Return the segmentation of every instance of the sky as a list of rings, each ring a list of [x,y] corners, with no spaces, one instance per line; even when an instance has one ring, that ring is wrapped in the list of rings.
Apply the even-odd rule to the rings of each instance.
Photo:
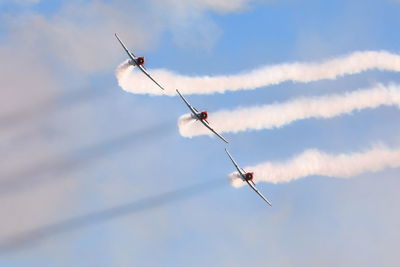
[[[398,249],[400,242],[398,203],[399,168],[385,168],[375,172],[367,172],[345,179],[315,175],[286,183],[258,183],[258,187],[274,205],[268,208],[249,187],[234,188],[229,184],[228,175],[235,170],[224,152],[225,145],[219,139],[203,135],[187,138],[180,135],[177,120],[189,111],[178,97],[130,93],[120,88],[115,71],[127,57],[115,38],[115,32],[136,55],[145,55],[148,71],[162,69],[189,76],[234,75],[269,65],[298,62],[320,62],[360,51],[384,51],[399,54],[400,1],[392,0],[213,0],[162,0],[128,1],[0,0],[0,153],[1,157],[0,184],[0,266],[398,266]],[[241,166],[252,166],[271,161],[285,161],[311,148],[331,154],[350,154],[381,146],[393,149],[400,149],[400,112],[397,106],[380,106],[330,118],[312,118],[295,121],[281,128],[223,134],[231,142],[227,147]],[[342,94],[383,84],[400,84],[398,72],[369,70],[361,73],[305,83],[289,81],[252,90],[230,91],[224,93],[187,95],[188,100],[198,108],[213,111],[265,105],[334,94]]]

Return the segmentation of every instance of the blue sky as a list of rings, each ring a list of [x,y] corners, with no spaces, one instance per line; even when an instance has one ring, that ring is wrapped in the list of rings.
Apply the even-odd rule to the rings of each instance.
[[[2,179],[37,179],[41,182],[2,198],[0,206],[2,217],[0,236],[1,240],[25,231],[189,186],[211,180],[221,180],[225,185],[198,195],[141,212],[119,217],[107,222],[100,221],[72,231],[51,236],[28,249],[0,255],[0,265],[9,266],[369,266],[397,266],[397,251],[400,241],[398,203],[399,169],[364,174],[351,179],[310,177],[286,184],[259,184],[260,188],[275,205],[268,209],[249,188],[234,189],[228,184],[227,176],[233,169],[218,139],[205,136],[187,139],[180,136],[176,124],[177,118],[188,111],[178,98],[129,94],[118,87],[114,71],[126,57],[113,35],[117,31],[129,47],[146,56],[148,68],[167,68],[186,75],[209,75],[237,73],[264,65],[288,62],[323,60],[361,50],[385,50],[397,54],[399,49],[400,3],[393,0],[315,1],[282,0],[268,1],[208,1],[204,0],[182,1],[3,1],[0,5],[0,55],[2,59],[0,83],[2,87],[0,118],[25,111],[23,120],[10,116],[16,122],[11,126],[1,125]],[[390,147],[400,147],[400,112],[394,107],[383,107],[325,120],[313,119],[299,121],[280,129],[225,135],[230,141],[229,149],[242,166],[253,165],[269,160],[285,160],[309,148],[316,148],[331,153],[347,153],[363,150],[380,141]],[[285,101],[300,96],[313,96],[344,92],[369,87],[378,82],[400,82],[397,73],[370,71],[361,74],[303,84],[285,83],[255,90],[212,95],[187,96],[194,105],[210,110]],[[118,136],[156,126],[162,129],[149,135],[132,134],[133,142],[118,142]],[[87,152],[86,147],[117,138],[114,145],[99,151],[99,158]],[[70,105],[66,99],[73,93],[79,94],[88,89],[93,96]],[[12,175],[35,167],[45,166],[38,177]],[[79,161],[68,168],[61,168],[59,163],[73,159]]]

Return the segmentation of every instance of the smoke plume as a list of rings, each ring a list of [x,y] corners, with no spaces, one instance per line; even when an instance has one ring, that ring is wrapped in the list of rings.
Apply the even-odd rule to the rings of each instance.
[[[228,132],[236,133],[243,131],[269,129],[279,128],[298,120],[310,118],[320,118],[324,119],[347,114],[369,108],[376,108],[380,106],[395,106],[400,107],[400,86],[395,84],[387,86],[379,85],[369,89],[355,91],[339,95],[338,94],[319,97],[301,98],[295,99],[287,102],[247,108],[240,108],[233,110],[223,110],[210,114],[208,121],[221,133]],[[178,121],[179,130],[181,135],[187,137],[210,134],[211,132],[193,119],[190,115],[184,114]]]
[[[306,83],[323,79],[335,79],[341,76],[359,73],[370,70],[400,71],[400,55],[395,54],[384,51],[365,51],[363,52],[355,52],[348,55],[328,60],[323,62],[305,63],[299,63],[297,62],[266,66],[246,72],[233,75],[211,76],[186,76],[162,69],[149,70],[152,76],[162,85],[167,88],[165,92],[159,90],[154,83],[139,71],[135,71],[124,62],[116,69],[116,75],[119,85],[126,91],[138,94],[154,94],[159,95],[163,94],[176,95],[175,89],[180,89],[183,94],[202,94],[223,93],[226,91],[250,90],[266,86],[273,85],[288,81]]]
[[[245,167],[245,170],[254,172],[254,183],[261,182],[277,183],[288,182],[313,175],[341,178],[349,178],[367,172],[376,172],[388,168],[395,168],[400,167],[400,149],[391,149],[381,146],[363,152],[347,154],[341,154],[335,155],[322,152],[316,149],[309,149],[287,161],[281,162],[267,162],[254,166]],[[239,177],[237,171],[229,175],[231,183],[234,187],[239,187],[245,184]]]

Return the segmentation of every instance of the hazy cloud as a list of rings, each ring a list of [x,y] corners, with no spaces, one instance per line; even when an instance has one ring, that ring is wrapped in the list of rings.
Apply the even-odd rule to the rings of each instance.
[[[4,1],[0,2],[0,6],[3,2],[5,4],[9,3],[13,4],[26,5],[36,4],[42,1],[43,0],[2,0]]]
[[[11,15],[4,14],[0,16],[3,31],[0,46],[0,56],[2,60],[0,82],[1,89],[0,106],[0,118],[13,118],[12,114],[20,114],[20,110],[28,110],[51,99],[58,99],[65,90],[71,91],[71,84],[79,84],[87,78],[87,74],[96,74],[103,71],[112,70],[119,61],[125,57],[113,35],[117,31],[126,43],[138,50],[148,49],[157,43],[162,32],[169,31],[181,46],[199,39],[205,40],[202,45],[206,47],[213,44],[219,35],[219,29],[204,13],[208,11],[224,13],[238,10],[245,7],[245,1],[220,2],[204,1],[196,1],[192,4],[181,0],[182,9],[175,7],[173,2],[162,4],[152,1],[142,3],[127,1],[112,2],[106,1],[75,1],[62,4],[57,10],[44,14],[31,10]],[[64,208],[71,203],[70,196],[78,186],[76,180],[48,184],[23,194],[10,195],[2,198],[1,214],[8,214],[0,224],[2,237],[34,227],[53,218]],[[15,151],[9,148],[4,152],[2,173],[19,170],[24,166],[31,166],[50,155],[59,155],[60,145],[49,142],[45,131],[41,130],[42,118],[36,117],[19,127],[6,132],[1,132],[2,141],[32,128],[36,129],[22,141],[23,151]],[[25,5],[40,3],[33,1],[7,1],[2,4],[11,3]],[[15,177],[15,183],[24,184],[22,177]]]
[[[241,0],[227,1],[184,1],[178,0],[162,1],[155,0],[144,3],[133,3],[129,1],[121,1],[117,3],[105,1],[73,2],[63,5],[54,15],[34,13],[6,17],[6,24],[13,44],[18,43],[19,49],[30,49],[44,57],[58,60],[64,65],[85,72],[91,73],[105,70],[116,64],[123,55],[113,35],[117,31],[126,43],[138,50],[145,49],[155,44],[161,33],[167,31],[171,32],[175,41],[180,45],[199,45],[207,48],[214,43],[220,34],[218,26],[209,18],[205,14],[206,10],[225,13],[240,10],[247,6],[248,1]]]
[[[184,11],[189,9],[194,10],[211,10],[217,12],[225,13],[238,11],[242,10],[248,6],[250,2],[255,2],[252,0],[164,0],[153,0],[154,4],[169,6],[176,9]]]

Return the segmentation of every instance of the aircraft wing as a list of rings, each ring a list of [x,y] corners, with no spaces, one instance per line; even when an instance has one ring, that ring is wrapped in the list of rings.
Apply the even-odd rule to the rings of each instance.
[[[221,135],[212,128],[208,123],[207,121],[207,124],[204,120],[200,119],[200,120],[203,124],[206,127],[217,136],[226,143],[228,144],[228,141]]]
[[[166,90],[153,78],[152,77],[142,65],[137,65],[142,72],[156,84],[157,86],[163,90]]]
[[[246,181],[251,188],[269,205],[272,206],[271,202],[265,197],[262,194],[255,186],[254,182],[250,181],[250,182],[246,180]]]
[[[201,120],[198,116],[198,114],[196,113],[198,113],[196,109],[189,104],[189,103],[183,96],[179,91],[180,90],[176,89],[177,92],[181,98],[191,111],[196,117],[197,118],[200,120]]]
[[[115,32],[115,36],[118,40],[121,45],[128,55],[132,61],[136,63],[136,61],[135,57],[136,57],[133,53],[129,51],[122,41],[120,39],[116,33]]]
[[[245,179],[244,174],[243,174],[241,169],[235,161],[227,149],[225,147],[225,150],[230,159],[237,170],[242,177],[244,181]]]

